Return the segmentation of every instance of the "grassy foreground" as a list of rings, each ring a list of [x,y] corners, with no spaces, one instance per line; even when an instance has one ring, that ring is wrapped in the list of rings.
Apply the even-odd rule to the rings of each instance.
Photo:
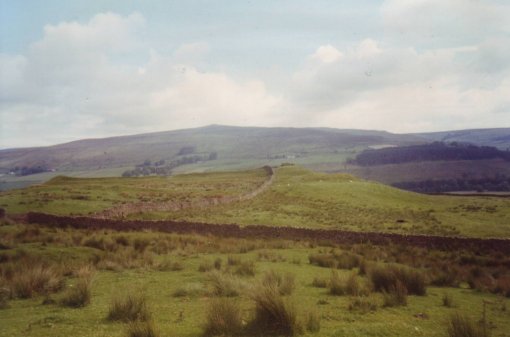
[[[369,245],[335,246],[319,242],[295,242],[276,240],[241,240],[193,235],[177,235],[147,232],[128,232],[57,230],[5,222],[0,227],[0,286],[2,293],[0,315],[0,336],[151,336],[146,332],[152,329],[156,336],[250,335],[359,336],[448,336],[447,326],[451,316],[458,313],[480,331],[484,327],[494,336],[510,336],[510,311],[507,307],[510,290],[509,259],[493,253],[482,255],[460,251],[452,252],[430,251],[400,246],[373,246]],[[266,302],[265,291],[282,303],[276,309],[289,315],[278,316],[282,327],[288,318],[293,330],[271,331],[275,327],[265,325],[259,305]],[[130,310],[126,310],[124,304],[127,299],[131,300]],[[229,331],[237,321],[239,331]],[[35,277],[29,270],[41,270]],[[227,327],[221,321],[229,316]],[[487,304],[483,321],[484,300]],[[85,290],[80,292],[82,281]]]

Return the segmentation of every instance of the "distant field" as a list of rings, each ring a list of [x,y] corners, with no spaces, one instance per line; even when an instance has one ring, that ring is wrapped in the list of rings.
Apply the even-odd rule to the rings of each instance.
[[[146,212],[129,215],[132,218],[185,220],[210,223],[262,224],[274,226],[295,226],[317,228],[330,228],[361,231],[374,231],[421,234],[456,235],[480,237],[510,237],[510,198],[435,196],[430,196],[403,191],[380,184],[355,178],[351,175],[314,173],[296,166],[287,166],[276,169],[276,180],[268,190],[252,200],[202,208],[192,208],[169,212]],[[48,183],[23,190],[4,192],[0,195],[0,207],[6,208],[9,213],[20,213],[32,210],[58,214],[87,214],[107,209],[116,205],[143,201],[152,202],[164,202],[172,200],[200,200],[225,195],[238,195],[250,190],[264,181],[266,175],[262,169],[248,171],[178,175],[173,177],[76,179],[72,178],[58,178]]]

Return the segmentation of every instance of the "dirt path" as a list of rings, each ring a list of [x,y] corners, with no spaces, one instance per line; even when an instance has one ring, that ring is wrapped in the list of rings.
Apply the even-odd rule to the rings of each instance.
[[[128,215],[131,214],[147,212],[154,212],[177,211],[192,208],[203,208],[252,199],[268,189],[274,181],[275,177],[275,172],[273,168],[269,166],[264,166],[263,168],[267,174],[267,179],[259,186],[253,190],[237,196],[231,196],[213,197],[192,201],[179,201],[157,202],[137,202],[118,205],[96,213],[91,217],[104,219],[123,218]]]

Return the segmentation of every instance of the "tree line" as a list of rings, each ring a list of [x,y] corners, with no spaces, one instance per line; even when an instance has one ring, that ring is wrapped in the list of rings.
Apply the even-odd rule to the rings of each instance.
[[[366,150],[361,153],[354,159],[347,162],[362,166],[368,166],[388,164],[395,164],[411,162],[430,161],[478,160],[499,158],[510,161],[510,151],[503,151],[494,147],[486,146],[478,146],[469,144],[453,142],[453,143],[434,142],[429,144],[387,148],[372,150]]]
[[[406,182],[400,182],[392,184],[392,186],[403,189],[421,193],[439,193],[461,191],[470,191],[483,192],[487,191],[494,192],[510,192],[510,177],[503,174],[499,174],[490,178],[466,179],[453,179],[433,180]]]
[[[196,163],[202,161],[208,161],[217,159],[217,152],[212,152],[206,155],[201,155],[185,156],[168,162],[163,159],[153,163],[149,160],[145,160],[144,163],[137,165],[133,170],[127,170],[123,172],[122,177],[132,177],[154,175],[170,175],[172,172],[172,170],[179,166]]]

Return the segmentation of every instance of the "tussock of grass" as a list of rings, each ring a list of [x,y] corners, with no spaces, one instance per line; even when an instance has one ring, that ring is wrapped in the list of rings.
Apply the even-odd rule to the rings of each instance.
[[[29,298],[42,294],[47,294],[61,290],[64,285],[64,277],[61,270],[58,267],[28,260],[21,263],[17,264],[13,268],[11,277],[9,281],[9,286],[14,297]]]
[[[160,336],[155,327],[153,321],[143,321],[137,320],[129,323],[126,332],[126,337],[158,337]]]
[[[207,312],[206,319],[206,323],[204,327],[204,336],[238,336],[241,332],[243,328],[242,321],[240,313],[240,309],[237,302],[222,298],[224,299],[215,299],[210,302]]]
[[[198,269],[199,272],[208,272],[214,269],[214,263],[209,260],[205,260],[201,262]]]
[[[66,292],[63,296],[60,301],[62,305],[76,308],[83,307],[89,304],[91,299],[91,289],[92,279],[94,274],[94,270],[89,266],[84,266],[77,271],[78,278],[74,286],[68,288]]]
[[[263,286],[269,287],[273,287],[278,289],[279,294],[284,296],[292,294],[295,288],[295,275],[291,273],[282,274],[273,270],[270,270],[264,274],[262,281]]]
[[[330,278],[329,285],[330,295],[342,296],[347,295],[355,296],[359,296],[368,292],[364,289],[359,280],[356,274],[352,274],[346,278],[341,278],[336,270],[333,270]]]
[[[407,297],[408,293],[406,288],[400,281],[396,281],[398,282],[393,286],[391,286],[389,290],[383,292],[383,307],[407,306]]]
[[[484,331],[483,327],[474,322],[473,320],[464,315],[458,313],[454,313],[450,318],[447,324],[447,332],[449,337],[489,337],[488,328]]]
[[[112,298],[109,309],[107,319],[111,321],[120,321],[127,322],[139,320],[142,321],[148,321],[151,317],[145,297],[141,292],[130,291],[125,295],[118,294]]]
[[[426,285],[425,276],[420,272],[410,268],[394,266],[395,265],[387,265],[385,266],[375,266],[371,269],[370,278],[375,290],[389,292],[393,291],[397,288],[397,284],[400,283],[406,290],[408,294],[418,295],[422,296],[426,294]]]
[[[353,311],[358,311],[362,313],[366,313],[376,311],[378,306],[376,302],[368,297],[363,297],[359,296],[352,299],[348,306],[348,310]]]
[[[443,306],[448,307],[450,308],[454,306],[454,301],[452,295],[448,293],[444,293],[442,297],[442,302]]]
[[[320,331],[321,323],[321,317],[319,313],[315,310],[307,312],[307,313],[305,317],[305,327],[308,332],[315,333]]]
[[[318,288],[327,288],[328,286],[328,281],[326,278],[314,277],[313,281],[312,282],[312,286]]]
[[[254,261],[242,261],[237,267],[235,270],[235,274],[242,276],[254,276],[256,272],[256,266]]]
[[[208,283],[212,286],[212,294],[216,296],[232,297],[240,295],[240,290],[242,287],[241,281],[237,278],[230,274],[224,274],[217,271],[213,271],[207,275],[207,279]]]
[[[180,271],[184,269],[184,265],[181,262],[177,261],[173,261],[169,259],[165,259],[156,265],[156,269],[160,271]]]
[[[176,289],[173,293],[173,297],[196,297],[205,296],[207,293],[206,289],[204,289],[203,285],[200,283],[189,283]]]
[[[298,323],[296,309],[290,302],[284,300],[275,286],[260,286],[255,288],[251,296],[255,303],[255,314],[254,318],[250,323],[250,329],[252,332],[273,335],[294,336],[301,332],[301,327]]]

